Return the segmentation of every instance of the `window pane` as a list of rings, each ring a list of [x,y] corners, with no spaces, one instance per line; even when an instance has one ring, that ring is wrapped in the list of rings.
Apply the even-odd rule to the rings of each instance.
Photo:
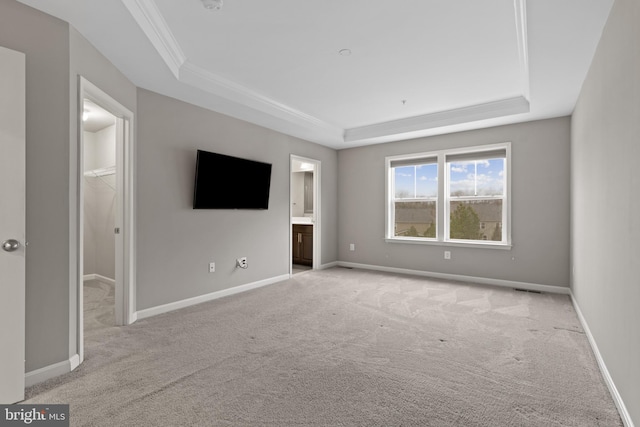
[[[395,201],[395,213],[394,236],[418,237],[429,238],[436,238],[436,201],[414,202],[403,202]]]
[[[488,160],[477,161],[477,172],[476,176],[477,184],[477,196],[501,196],[504,192],[504,172],[505,159],[490,159]]]
[[[502,241],[502,215],[503,205],[502,200],[481,200],[477,201],[454,201],[450,202],[450,228],[449,226],[450,239]],[[485,225],[481,229],[481,223]]]
[[[428,164],[424,165],[416,166],[416,198],[433,197],[437,197],[438,188],[437,171],[437,164]]]
[[[395,198],[399,199],[406,198],[414,198],[415,194],[415,166],[407,166],[403,167],[398,167],[394,168],[395,182]]]
[[[395,183],[394,196],[397,199],[409,199],[433,197],[437,197],[437,164],[428,164],[407,166],[395,167],[394,172]]]
[[[498,159],[487,159],[472,161],[454,162],[450,163],[450,175],[449,179],[450,191],[450,196],[501,196],[504,192],[505,159],[500,158]]]

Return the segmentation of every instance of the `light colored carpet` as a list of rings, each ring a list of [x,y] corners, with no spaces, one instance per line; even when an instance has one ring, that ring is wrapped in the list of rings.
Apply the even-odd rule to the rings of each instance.
[[[308,272],[277,284],[147,319],[125,328],[105,328],[105,342],[87,342],[85,363],[72,373],[27,389],[28,403],[70,403],[71,425],[104,426],[599,426],[621,426],[622,424],[567,295],[536,294],[486,286],[462,284],[409,276],[337,268]]]
[[[84,305],[84,326],[85,338],[96,334],[100,335],[104,329],[115,326],[115,289],[114,285],[98,280],[86,280],[84,283],[83,293],[84,293],[83,301]]]
[[[312,267],[298,264],[292,264],[292,274],[296,274],[304,272],[309,271],[313,268]]]

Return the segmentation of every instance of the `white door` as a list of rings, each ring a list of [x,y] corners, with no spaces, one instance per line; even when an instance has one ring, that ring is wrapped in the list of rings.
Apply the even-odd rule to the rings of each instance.
[[[0,249],[0,344],[0,404],[10,404],[24,400],[25,361],[25,204],[25,54],[0,47],[0,241],[2,245]]]

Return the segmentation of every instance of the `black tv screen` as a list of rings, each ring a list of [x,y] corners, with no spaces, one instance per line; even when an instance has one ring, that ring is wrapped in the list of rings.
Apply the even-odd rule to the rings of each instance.
[[[193,205],[193,209],[268,209],[272,164],[199,150],[197,152]]]

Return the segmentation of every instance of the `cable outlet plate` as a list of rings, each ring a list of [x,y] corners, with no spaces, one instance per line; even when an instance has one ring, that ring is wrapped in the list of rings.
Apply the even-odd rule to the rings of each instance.
[[[236,266],[244,269],[248,268],[248,264],[247,257],[239,257],[241,258],[237,258]]]

